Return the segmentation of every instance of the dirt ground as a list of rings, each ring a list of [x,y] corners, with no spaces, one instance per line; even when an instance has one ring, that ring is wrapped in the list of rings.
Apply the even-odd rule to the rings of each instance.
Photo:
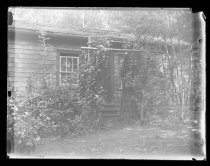
[[[166,159],[169,157],[180,159],[186,156],[190,156],[190,135],[188,129],[183,129],[178,132],[170,130],[162,129],[155,127],[145,127],[138,125],[131,125],[118,128],[114,128],[98,131],[82,137],[76,138],[69,137],[61,138],[52,138],[42,139],[39,144],[36,145],[36,151],[29,155],[31,156],[41,158],[79,158],[136,158],[140,159],[153,158],[157,157],[159,159],[161,158]]]

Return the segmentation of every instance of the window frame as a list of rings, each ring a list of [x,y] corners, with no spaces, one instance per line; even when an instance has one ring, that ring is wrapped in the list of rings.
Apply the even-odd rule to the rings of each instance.
[[[58,85],[65,86],[63,85],[68,85],[66,84],[61,82],[61,73],[67,73],[65,74],[70,73],[77,73],[77,84],[76,84],[72,82],[71,85],[77,87],[79,82],[79,59],[81,52],[80,50],[58,50],[57,53],[58,51],[57,58],[57,72],[58,70],[57,75]],[[71,70],[72,71],[68,72],[66,68],[66,71],[61,71],[61,58],[64,57],[65,57],[67,61],[68,58],[72,58],[72,62],[74,57],[75,58],[77,59],[77,72],[73,72],[73,65],[72,65]]]

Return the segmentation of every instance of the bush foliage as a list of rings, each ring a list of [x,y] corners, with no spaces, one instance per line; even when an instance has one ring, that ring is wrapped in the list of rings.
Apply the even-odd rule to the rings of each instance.
[[[34,142],[39,140],[40,137],[46,137],[59,135],[63,137],[67,135],[78,135],[86,133],[95,128],[96,128],[100,117],[97,113],[97,104],[100,98],[96,97],[91,98],[91,101],[79,95],[81,90],[78,88],[74,88],[70,85],[60,86],[54,85],[50,83],[46,83],[46,80],[38,77],[34,75],[28,80],[27,84],[26,89],[22,91],[18,91],[14,92],[12,96],[8,98],[7,121],[8,135],[8,139],[12,139],[16,140],[18,144],[27,144],[33,146]]]
[[[21,144],[31,144],[31,145],[41,137],[45,137],[58,135],[62,136],[71,135],[78,135],[86,133],[97,128],[100,120],[99,105],[104,102],[105,91],[103,85],[103,70],[106,65],[107,57],[103,50],[98,50],[92,54],[90,61],[80,61],[80,77],[79,86],[75,87],[70,84],[62,85],[56,85],[54,81],[48,78],[49,74],[46,73],[46,69],[42,75],[36,73],[32,74],[27,81],[27,84],[25,89],[21,91],[15,91],[8,99],[8,138],[14,139]]]

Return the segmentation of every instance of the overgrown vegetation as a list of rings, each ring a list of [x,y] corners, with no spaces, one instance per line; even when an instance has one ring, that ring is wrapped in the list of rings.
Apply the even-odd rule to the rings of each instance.
[[[37,77],[35,78],[33,75],[33,80],[29,79],[27,86],[25,91],[19,92],[14,92],[13,96],[8,99],[8,127],[9,135],[14,138],[14,141],[18,144],[33,146],[35,142],[39,140],[40,137],[45,137],[54,136],[58,135],[62,137],[66,136],[67,134],[72,136],[84,134],[95,128],[96,128],[99,116],[95,115],[96,111],[96,107],[98,99],[96,98],[91,98],[91,101],[78,97],[78,93],[71,85],[61,86],[53,86],[50,84],[41,84],[40,86],[36,86],[36,81],[42,81],[42,79]]]
[[[200,83],[201,65],[200,46],[195,43],[192,38],[192,30],[191,23],[193,21],[189,12],[162,10],[164,11],[158,11],[111,12],[103,17],[111,19],[105,23],[109,28],[121,31],[124,35],[128,33],[135,36],[135,49],[143,49],[148,51],[143,55],[128,52],[124,55],[120,75],[122,81],[121,106],[121,110],[126,114],[128,119],[141,121],[141,123],[154,124],[165,127],[167,126],[176,127],[181,123],[191,118],[192,111],[200,109],[201,98]],[[98,49],[94,51],[89,51],[89,58],[85,53],[80,59],[80,79],[78,87],[74,88],[70,85],[58,86],[47,79],[47,70],[44,69],[44,76],[34,75],[28,80],[26,90],[22,92],[15,92],[12,97],[8,98],[8,128],[9,134],[21,143],[33,145],[33,141],[39,140],[39,137],[47,137],[53,135],[78,135],[86,133],[93,129],[96,129],[99,124],[100,118],[99,106],[103,103],[105,98],[109,98],[110,88],[106,86],[106,73],[110,59],[110,52],[106,51],[105,47],[108,47],[108,42],[104,39],[96,42],[94,46]],[[85,24],[84,18],[83,23],[83,27],[95,24],[90,20]],[[42,32],[40,36],[45,47],[45,34]],[[161,53],[152,54],[156,50],[161,51]],[[79,27],[82,22],[75,23]],[[45,55],[45,48],[42,54]],[[104,22],[99,19],[98,22]]]
[[[8,99],[8,138],[15,141],[20,147],[21,150],[24,146],[33,147],[35,142],[39,140],[40,138],[59,135],[62,137],[69,135],[76,136],[88,133],[98,127],[100,119],[99,107],[103,102],[103,97],[105,93],[103,86],[103,69],[105,64],[106,66],[107,57],[105,53],[101,51],[97,51],[93,56],[92,54],[90,61],[82,60],[82,56],[80,62],[80,77],[79,86],[75,87],[70,84],[71,80],[67,80],[65,85],[57,85],[55,81],[49,77],[54,73],[50,73],[50,68],[44,64],[40,67],[44,66],[42,69],[43,73],[34,73],[28,78],[26,86],[22,91],[15,91]],[[46,56],[46,44],[45,42],[46,38],[45,34],[41,31],[40,39],[43,44],[43,56]]]

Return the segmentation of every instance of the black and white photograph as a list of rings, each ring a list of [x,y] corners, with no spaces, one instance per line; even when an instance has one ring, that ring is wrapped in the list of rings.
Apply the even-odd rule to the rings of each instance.
[[[192,8],[168,8],[88,7],[14,7],[8,7],[7,32],[7,134],[6,138],[7,154],[8,158],[49,159],[128,159],[151,160],[206,160],[206,74],[205,54],[206,34],[205,12],[192,12]]]

